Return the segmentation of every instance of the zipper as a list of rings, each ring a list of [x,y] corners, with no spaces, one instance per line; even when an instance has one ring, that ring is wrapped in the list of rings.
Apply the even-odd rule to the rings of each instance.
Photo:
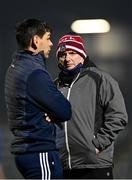
[[[67,123],[69,123],[67,121],[65,122],[64,123],[65,135],[66,147],[68,154],[68,163],[69,169],[73,168],[71,166],[71,157],[69,145],[68,138],[68,137]],[[80,72],[71,84],[68,90],[67,99],[69,100],[72,87],[75,82],[78,78],[80,74]]]

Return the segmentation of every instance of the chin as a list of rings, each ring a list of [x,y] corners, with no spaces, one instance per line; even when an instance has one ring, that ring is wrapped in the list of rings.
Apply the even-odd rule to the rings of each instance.
[[[49,58],[49,55],[45,54],[44,55],[46,59]]]
[[[69,67],[66,69],[70,70],[74,68],[75,67]]]

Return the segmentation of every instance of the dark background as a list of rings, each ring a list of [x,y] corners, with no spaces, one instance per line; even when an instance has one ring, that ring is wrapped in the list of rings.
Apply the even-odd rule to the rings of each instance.
[[[15,35],[14,27],[17,22],[30,17],[40,18],[45,20],[52,26],[54,31],[52,39],[54,46],[52,50],[50,58],[47,61],[48,68],[54,79],[57,74],[58,70],[55,56],[55,52],[58,38],[65,33],[70,31],[70,26],[73,21],[79,19],[83,19],[104,18],[111,24],[111,31],[105,34],[87,34],[83,35],[87,51],[91,59],[101,68],[108,72],[118,81],[124,97],[127,109],[129,119],[129,123],[126,129],[120,133],[115,145],[114,166],[114,170],[115,178],[129,179],[132,178],[132,132],[131,128],[132,124],[131,120],[132,114],[131,106],[132,107],[131,95],[132,91],[132,60],[131,58],[132,52],[132,0],[67,0],[46,0],[22,0],[24,1],[16,0],[1,0],[0,5],[0,125],[3,132],[3,164],[6,177],[12,179],[19,179],[21,176],[15,167],[12,156],[9,151],[9,144],[11,137],[8,127],[8,123],[6,113],[4,99],[4,84],[5,72],[11,61],[11,57],[16,48]]]

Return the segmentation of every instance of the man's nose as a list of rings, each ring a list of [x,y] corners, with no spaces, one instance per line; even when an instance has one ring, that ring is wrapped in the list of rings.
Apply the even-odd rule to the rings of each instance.
[[[66,61],[69,61],[70,59],[70,54],[66,53],[65,57]]]
[[[53,45],[52,41],[50,39],[50,47],[54,46]]]

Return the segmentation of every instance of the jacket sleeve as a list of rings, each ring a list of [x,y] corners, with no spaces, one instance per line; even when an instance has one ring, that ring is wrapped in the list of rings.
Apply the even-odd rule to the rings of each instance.
[[[97,148],[101,151],[105,149],[110,145],[112,144],[112,143],[116,138],[119,132],[124,129],[128,122],[128,119],[125,105],[123,96],[121,92],[117,82],[110,76],[107,73],[104,77],[103,75],[103,80],[100,89],[101,104],[104,110],[104,117],[103,124],[97,133],[95,139],[93,139],[93,142],[96,148]]]
[[[29,77],[27,83],[27,89],[30,99],[34,103],[46,113],[47,113],[56,120],[61,122],[69,120],[71,116],[71,106],[69,102],[56,87],[51,77],[47,71],[39,70],[35,70]]]

